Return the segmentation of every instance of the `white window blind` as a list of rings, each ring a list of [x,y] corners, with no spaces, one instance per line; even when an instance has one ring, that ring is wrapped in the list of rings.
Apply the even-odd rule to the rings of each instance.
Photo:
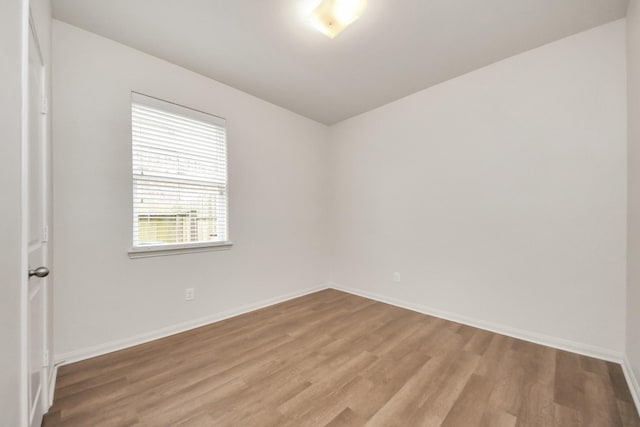
[[[201,246],[207,243],[224,242],[228,241],[227,208],[227,166],[225,121],[221,118],[139,94],[132,93],[132,150],[133,172],[133,248],[178,247]]]

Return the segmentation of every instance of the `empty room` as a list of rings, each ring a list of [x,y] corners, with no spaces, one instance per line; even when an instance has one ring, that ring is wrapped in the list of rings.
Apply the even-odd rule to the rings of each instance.
[[[640,0],[181,0],[1,0],[0,5],[0,202],[0,427],[373,426],[521,427],[541,426],[640,427]]]

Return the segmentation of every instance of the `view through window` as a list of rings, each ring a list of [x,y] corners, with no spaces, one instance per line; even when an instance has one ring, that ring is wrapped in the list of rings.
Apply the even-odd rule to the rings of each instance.
[[[194,245],[227,241],[227,176],[226,131],[224,119],[144,95],[132,93],[132,149],[133,171],[133,248],[140,248],[173,245]]]

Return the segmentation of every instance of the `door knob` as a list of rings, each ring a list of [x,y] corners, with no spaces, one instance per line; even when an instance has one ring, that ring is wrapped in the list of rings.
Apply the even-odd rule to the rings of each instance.
[[[35,269],[29,269],[29,278],[33,277],[31,276],[36,276],[40,278],[43,278],[49,275],[50,270],[46,267],[42,266]]]

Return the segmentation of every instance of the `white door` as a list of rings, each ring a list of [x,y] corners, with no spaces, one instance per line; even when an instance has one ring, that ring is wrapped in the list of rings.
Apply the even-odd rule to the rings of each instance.
[[[24,273],[29,275],[26,306],[27,316],[26,340],[27,348],[27,373],[29,422],[29,426],[40,426],[47,403],[47,367],[48,363],[45,359],[47,345],[46,341],[46,303],[47,299],[46,278],[48,274],[47,265],[47,241],[48,237],[46,180],[47,174],[47,144],[45,128],[46,101],[44,95],[44,65],[33,22],[31,22],[29,35],[28,92],[28,134],[26,152],[27,192],[24,196],[28,203],[26,211],[28,259],[29,271]]]

